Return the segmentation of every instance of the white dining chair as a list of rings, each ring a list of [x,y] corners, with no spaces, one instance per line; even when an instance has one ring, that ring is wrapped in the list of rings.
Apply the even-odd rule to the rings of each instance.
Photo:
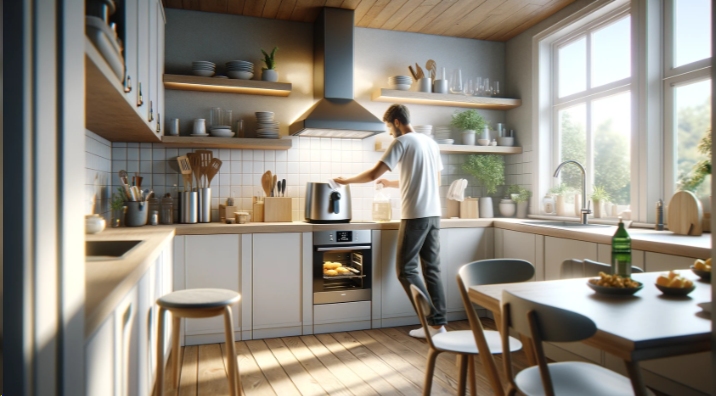
[[[596,364],[581,362],[560,362],[548,363],[543,350],[542,342],[573,342],[586,339],[594,335],[597,330],[595,323],[589,318],[578,313],[538,303],[518,296],[507,291],[502,292],[502,330],[513,329],[522,335],[528,335],[532,338],[538,366],[528,367],[513,376],[512,362],[509,354],[504,354],[503,362],[508,381],[507,395],[513,396],[518,390],[528,396],[571,396],[575,395],[586,396],[634,396],[634,391],[630,379]],[[502,342],[505,347],[508,342],[507,331],[502,332]],[[653,396],[653,392],[647,391],[648,395]]]

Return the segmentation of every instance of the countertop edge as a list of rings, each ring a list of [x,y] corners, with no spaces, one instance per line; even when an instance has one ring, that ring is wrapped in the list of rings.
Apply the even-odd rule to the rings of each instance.
[[[87,298],[85,302],[85,325],[84,332],[86,340],[90,337],[116,308],[127,294],[137,285],[141,278],[155,261],[166,245],[172,241],[175,235],[175,229],[166,227],[162,230],[151,230],[160,235],[151,235],[143,238],[139,235],[136,239],[142,239],[147,245],[143,249],[132,253],[124,260],[115,260],[125,262],[127,271],[122,278],[101,301],[87,309]],[[86,262],[86,266],[102,264],[112,265],[112,262]],[[90,285],[86,280],[85,285],[85,293]],[[104,232],[101,239],[106,239],[108,233]],[[93,238],[87,238],[87,240],[100,240]],[[86,275],[88,270],[86,267]]]

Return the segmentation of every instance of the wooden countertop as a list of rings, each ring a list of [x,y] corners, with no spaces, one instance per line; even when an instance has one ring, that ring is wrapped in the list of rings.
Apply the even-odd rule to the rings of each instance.
[[[155,261],[165,246],[170,243],[175,234],[174,227],[170,226],[159,226],[155,227],[123,228],[113,228],[107,229],[98,234],[86,235],[86,241],[143,240],[122,259],[93,261],[86,261],[85,270],[85,337],[90,336],[116,307],[124,297],[139,281],[144,274]]]

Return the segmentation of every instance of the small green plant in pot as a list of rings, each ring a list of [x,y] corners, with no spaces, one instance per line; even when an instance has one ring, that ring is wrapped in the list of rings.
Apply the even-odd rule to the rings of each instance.
[[[463,170],[477,179],[485,188],[488,196],[480,198],[479,205],[480,218],[489,218],[494,217],[492,199],[489,195],[497,193],[497,186],[503,184],[505,179],[504,170],[505,172],[504,159],[501,155],[473,155],[469,156],[463,166]]]
[[[112,227],[118,227],[124,224],[124,211],[125,193],[121,187],[117,189],[118,193],[113,193],[110,203],[110,208],[112,211]]]
[[[462,131],[462,136],[463,144],[468,145],[475,145],[475,141],[476,131],[482,130],[486,124],[484,118],[474,110],[470,109],[462,112],[457,112],[453,114],[451,124]]]
[[[593,202],[594,210],[594,218],[602,218],[602,205],[611,199],[609,194],[604,187],[600,186],[595,186],[592,193],[590,198]]]
[[[512,185],[509,190],[511,199],[517,204],[517,209],[516,218],[526,218],[529,201],[532,195],[531,191],[521,186],[517,185]]]
[[[269,54],[261,48],[261,51],[264,56],[263,62],[267,66],[262,68],[262,80],[265,81],[275,82],[278,81],[278,73],[276,69],[275,54],[278,48],[279,47],[274,47],[271,53]]]

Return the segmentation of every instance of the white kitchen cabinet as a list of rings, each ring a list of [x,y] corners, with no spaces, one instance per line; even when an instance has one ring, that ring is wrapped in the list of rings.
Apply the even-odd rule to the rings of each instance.
[[[478,260],[494,258],[494,228],[452,228],[440,230],[441,266],[441,273],[447,301],[447,312],[448,320],[462,320],[466,318],[465,310],[457,283],[457,275],[460,268],[465,264]]]
[[[150,34],[150,6],[154,6],[154,1],[138,0],[137,17],[137,73],[134,89],[136,91],[135,98],[136,110],[142,120],[147,123],[149,117],[149,98],[148,94],[149,86],[150,60],[149,48]]]
[[[597,244],[589,242],[551,237],[545,237],[544,257],[545,269],[545,280],[555,280],[560,279],[561,268],[563,260],[572,259],[585,259],[597,260]]]
[[[154,70],[156,74],[155,83],[156,112],[155,121],[158,124],[154,130],[162,136],[166,127],[164,120],[165,109],[163,76],[164,74],[165,43],[165,29],[166,19],[162,2],[158,0],[156,3],[157,9],[156,20],[157,38],[157,49],[156,53],[157,57],[157,65]]]
[[[659,253],[650,252],[646,252],[645,261],[645,270],[649,272],[662,271],[667,271],[675,269],[688,269],[694,262],[696,258],[677,256]]]
[[[611,245],[603,244],[598,244],[597,261],[604,263],[611,264]],[[632,266],[636,266],[642,269],[645,269],[644,264],[645,256],[645,252],[641,250],[632,249]]]
[[[174,285],[178,289],[209,288],[218,288],[232,290],[240,293],[239,257],[240,251],[239,234],[227,234],[225,235],[193,235],[184,237],[184,285]],[[223,316],[218,317],[195,319],[183,319],[185,335],[184,341],[186,345],[193,345],[225,341]],[[232,305],[232,318],[234,323],[235,339],[240,339],[241,330],[239,318],[241,314],[240,307],[241,302]],[[175,270],[179,269],[180,266],[175,266]]]
[[[398,235],[398,230],[382,230],[380,241],[381,248],[380,257],[381,316],[381,327],[389,327],[418,324],[419,320],[406,292],[397,277],[396,258]],[[422,273],[419,267],[419,272]]]
[[[139,0],[125,0],[123,5],[124,9],[124,49],[123,53],[125,61],[125,75],[124,86],[125,96],[128,102],[132,104],[136,103],[137,99],[137,93],[136,89],[137,85],[138,51],[138,14]]]
[[[302,334],[302,272],[302,239],[300,233],[267,233],[253,235],[253,263],[252,267],[253,285],[252,307],[253,327],[252,331],[254,339],[298,335]]]
[[[110,315],[100,326],[86,341],[84,350],[85,356],[85,393],[87,396],[100,395],[114,395],[115,389],[114,369],[115,365],[114,346],[114,340],[115,320],[114,315]]]
[[[535,280],[544,280],[543,249],[544,237],[540,235],[520,232],[503,229],[495,229],[495,258],[508,258],[525,260],[531,263],[535,266]]]

